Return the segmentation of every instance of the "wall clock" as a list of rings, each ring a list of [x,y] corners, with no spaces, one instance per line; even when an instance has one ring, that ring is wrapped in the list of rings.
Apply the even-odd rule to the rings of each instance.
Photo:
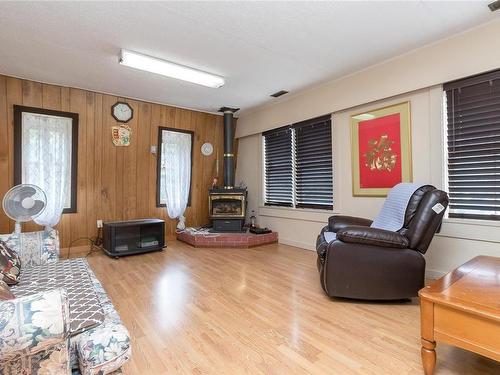
[[[116,121],[120,122],[125,123],[129,122],[133,117],[133,110],[131,106],[127,103],[123,102],[116,102],[112,107],[112,115]]]
[[[201,147],[201,151],[204,156],[208,156],[212,154],[213,152],[213,146],[212,144],[207,142],[208,143],[204,143]]]

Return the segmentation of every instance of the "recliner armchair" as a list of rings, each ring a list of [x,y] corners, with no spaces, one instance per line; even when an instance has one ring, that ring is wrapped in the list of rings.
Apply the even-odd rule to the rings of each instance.
[[[417,296],[418,291],[424,286],[425,262],[423,255],[428,248],[435,233],[440,227],[445,210],[436,209],[438,203],[445,208],[448,206],[448,194],[432,186],[426,185],[417,189],[412,195],[406,208],[403,227],[395,232],[370,227],[372,220],[347,216],[333,216],[329,218],[328,226],[324,227],[317,239],[317,264],[322,287],[328,296],[370,300],[392,300],[405,299]],[[337,238],[330,242],[325,239],[325,232],[334,232]]]

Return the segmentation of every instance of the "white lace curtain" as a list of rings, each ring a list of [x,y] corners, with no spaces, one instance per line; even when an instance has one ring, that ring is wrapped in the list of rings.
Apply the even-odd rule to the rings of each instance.
[[[22,116],[22,182],[26,184],[33,184],[38,186],[45,192],[47,199],[47,205],[42,214],[35,219],[36,223],[49,228],[55,226],[60,220],[64,208],[70,204],[71,153],[72,149],[72,118],[50,116],[24,112]]]
[[[162,184],[164,191],[165,200],[167,212],[170,218],[175,219],[179,219],[178,229],[185,229],[185,223],[184,213],[188,203],[190,189],[191,175],[191,134],[173,131],[162,130],[162,152],[161,159],[163,172],[161,178],[163,179]]]

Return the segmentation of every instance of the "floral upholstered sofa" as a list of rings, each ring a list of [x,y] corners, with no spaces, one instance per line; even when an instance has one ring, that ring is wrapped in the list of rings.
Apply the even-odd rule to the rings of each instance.
[[[16,234],[0,235],[0,239],[19,255],[21,262],[21,271],[18,284],[9,287],[16,298],[0,301],[0,375],[57,374],[80,374],[85,375],[121,373],[120,368],[130,357],[131,351],[129,334],[104,290],[84,258],[59,261],[59,238],[56,230]]]

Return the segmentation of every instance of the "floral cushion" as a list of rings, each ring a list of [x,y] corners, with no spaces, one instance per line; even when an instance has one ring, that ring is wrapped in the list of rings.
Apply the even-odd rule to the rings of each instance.
[[[17,357],[8,361],[0,361],[0,374],[5,375],[68,375],[70,372],[68,357],[68,346],[67,339],[32,355]]]
[[[76,343],[76,348],[78,355],[79,366],[82,375],[87,375],[108,374],[122,367],[123,364],[129,360],[131,353],[130,341],[128,332],[122,323],[117,324],[110,319],[98,326],[82,333]]]
[[[0,302],[0,315],[2,318],[2,329],[0,332],[0,358],[4,359],[18,349],[35,352],[58,342],[63,338],[67,338],[69,331],[69,314],[67,297],[65,292],[61,288],[47,292],[34,294],[30,296],[7,301]]]
[[[0,235],[0,240],[4,241],[7,245],[19,255],[23,267],[29,267],[42,264],[56,262],[59,260],[59,239],[57,230],[51,229],[53,230],[45,231],[47,230],[33,232],[13,233],[4,235]]]
[[[2,280],[0,280],[0,300],[8,300],[13,299],[15,298],[14,294],[11,291],[8,285]]]
[[[15,233],[10,233],[12,234],[1,234],[0,237],[0,241],[2,241],[6,243],[8,247],[15,251],[17,253],[19,253],[20,235]]]
[[[0,273],[2,276],[2,280],[9,285],[17,284],[20,273],[21,267],[21,262],[18,255],[4,242],[0,240]]]
[[[2,329],[0,333],[0,373],[9,375],[18,374],[69,374],[68,347],[69,317],[67,296],[61,288],[47,292],[35,294],[30,296],[7,301],[0,302],[0,315],[2,319]]]

